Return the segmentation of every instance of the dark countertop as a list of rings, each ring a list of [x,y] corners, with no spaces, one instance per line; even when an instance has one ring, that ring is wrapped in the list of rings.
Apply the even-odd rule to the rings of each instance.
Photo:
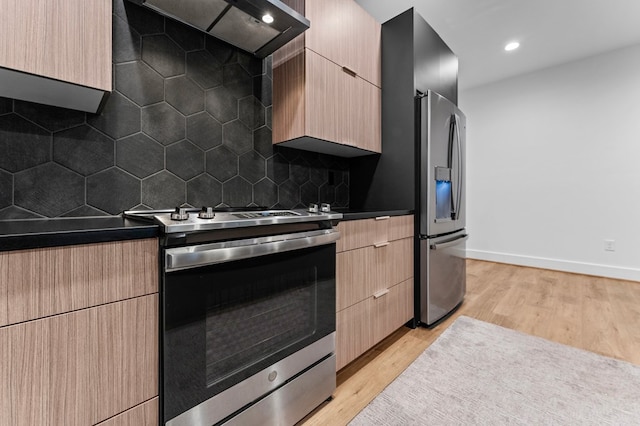
[[[104,217],[70,218],[38,219],[0,221],[0,251],[28,249],[104,242],[157,237],[160,233],[157,225],[145,222],[140,222],[116,216],[106,216]]]
[[[363,219],[373,218],[383,216],[394,216],[409,215],[414,213],[413,210],[373,210],[351,209],[344,209],[336,208],[332,210],[343,214],[343,221]]]

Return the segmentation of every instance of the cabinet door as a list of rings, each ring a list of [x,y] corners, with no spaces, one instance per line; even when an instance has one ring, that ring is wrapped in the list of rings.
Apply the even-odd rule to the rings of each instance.
[[[305,15],[311,22],[311,28],[305,32],[306,47],[310,49],[341,66],[347,67],[363,79],[381,88],[381,25],[353,0],[306,0],[305,5]]]
[[[0,27],[0,66],[111,92],[111,46],[112,0],[0,0],[0,7],[3,12],[3,23]]]
[[[371,300],[371,325],[373,333],[373,345],[385,338],[403,325],[413,317],[413,280],[409,279],[388,289],[387,291],[378,293]]]
[[[84,426],[98,423],[157,396],[158,388],[158,294],[145,296],[0,328],[0,410],[0,426],[50,425]]]
[[[369,298],[363,301],[340,311],[336,315],[336,368],[339,370],[369,349],[373,344],[373,331],[370,322],[370,305]]]

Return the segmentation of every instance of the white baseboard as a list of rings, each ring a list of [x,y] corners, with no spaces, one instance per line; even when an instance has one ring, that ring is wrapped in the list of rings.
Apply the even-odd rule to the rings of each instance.
[[[466,249],[467,258],[472,259],[483,260],[525,266],[562,271],[618,279],[636,281],[640,281],[640,269],[629,268],[597,264],[553,259],[494,252]]]

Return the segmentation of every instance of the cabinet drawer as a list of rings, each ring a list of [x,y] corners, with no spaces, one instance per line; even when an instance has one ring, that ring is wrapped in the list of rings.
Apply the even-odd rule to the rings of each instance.
[[[386,290],[379,292],[370,299],[371,307],[371,324],[373,331],[373,343],[374,345],[385,338],[407,322],[413,317],[413,280],[409,279]]]
[[[370,323],[370,301],[367,299],[363,301],[337,312],[336,317],[336,345],[337,371],[369,349],[373,344],[373,330]]]
[[[0,425],[72,425],[83,426],[97,423],[158,396],[158,295],[154,294],[0,328],[0,413]]]
[[[413,236],[414,219],[412,214],[403,216],[383,216],[375,218],[347,221],[340,222],[337,228],[341,233],[341,237],[337,244],[337,252],[345,251],[363,247],[370,246]]]
[[[413,276],[413,239],[408,238],[400,240],[393,241],[379,247],[373,246],[337,253],[336,258],[336,309],[340,310],[359,302],[375,293],[408,279]]]
[[[382,291],[362,301],[337,312],[336,317],[336,337],[337,369],[340,369],[364,353],[380,341],[403,325],[413,317],[413,280],[409,279]]]

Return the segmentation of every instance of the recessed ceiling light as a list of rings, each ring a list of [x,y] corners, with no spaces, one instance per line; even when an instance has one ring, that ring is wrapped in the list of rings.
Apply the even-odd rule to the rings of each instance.
[[[520,44],[518,43],[520,42],[511,42],[504,46],[505,51],[512,51],[518,48]]]
[[[273,23],[274,19],[270,14],[264,14],[262,18],[263,22],[269,24]]]

